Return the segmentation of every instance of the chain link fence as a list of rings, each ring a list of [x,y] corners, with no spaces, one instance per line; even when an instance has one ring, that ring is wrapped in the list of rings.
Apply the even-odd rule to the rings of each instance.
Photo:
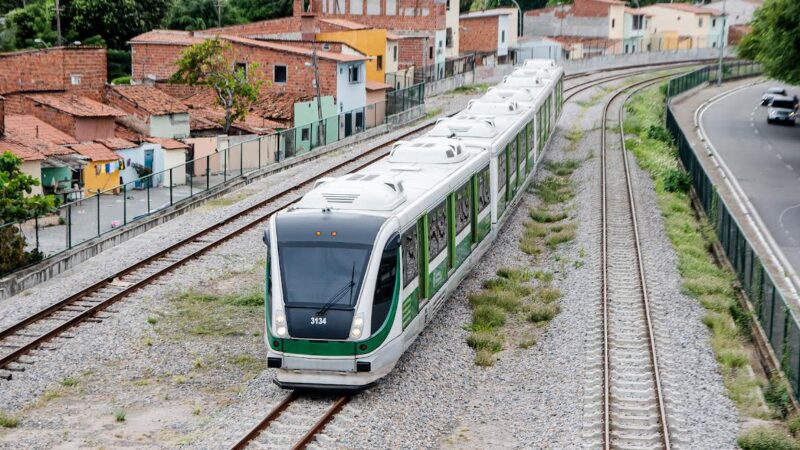
[[[758,321],[765,332],[769,342],[796,394],[800,392],[800,323],[796,309],[778,288],[774,278],[765,268],[761,257],[757,254],[739,222],[724,199],[720,196],[675,117],[669,104],[666,115],[666,125],[676,142],[680,159],[685,169],[690,175],[699,200],[742,287],[754,308]],[[673,97],[704,83],[716,80],[718,66],[708,66],[671,80],[668,85],[668,102]],[[723,65],[723,81],[760,74],[762,69],[758,64],[750,62],[732,62]]]

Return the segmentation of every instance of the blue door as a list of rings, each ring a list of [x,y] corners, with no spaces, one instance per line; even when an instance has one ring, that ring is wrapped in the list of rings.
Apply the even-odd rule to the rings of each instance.
[[[151,175],[153,171],[154,149],[146,149],[144,153],[144,166]],[[146,187],[152,187],[152,175],[146,179]]]

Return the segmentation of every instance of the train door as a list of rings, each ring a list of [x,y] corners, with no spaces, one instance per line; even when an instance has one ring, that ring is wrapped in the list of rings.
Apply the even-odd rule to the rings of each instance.
[[[404,330],[419,313],[420,300],[422,293],[422,286],[420,274],[420,264],[423,260],[422,255],[422,244],[419,238],[422,225],[422,218],[418,222],[402,233],[401,240],[402,286],[402,325]]]
[[[426,239],[427,258],[426,258],[428,269],[426,272],[427,278],[425,284],[425,298],[429,299],[433,297],[445,283],[448,277],[449,262],[448,243],[448,228],[447,199],[445,199],[428,213],[426,216],[427,241]]]
[[[491,198],[490,175],[489,166],[486,166],[473,177],[474,192],[472,222],[473,220],[473,242],[476,244],[482,241],[488,235],[491,230]]]

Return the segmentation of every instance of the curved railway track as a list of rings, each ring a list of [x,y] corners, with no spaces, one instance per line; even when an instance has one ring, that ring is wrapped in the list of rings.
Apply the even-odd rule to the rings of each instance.
[[[427,127],[418,127],[384,144],[375,147],[350,160],[343,162],[296,185],[259,202],[160,251],[16,323],[0,332],[0,369],[8,371],[0,377],[11,380],[11,372],[22,371],[32,362],[21,358],[43,348],[46,343],[58,338],[68,338],[65,332],[83,323],[103,320],[98,315],[110,306],[196,258],[264,222],[276,211],[301,197],[305,190],[311,187],[316,180],[342,170],[357,170],[367,166],[385,156],[393,143],[418,133],[424,132]],[[570,94],[565,98],[565,102],[577,94],[603,83],[647,72],[643,70],[595,79],[565,88]],[[668,69],[696,64],[696,62],[683,63],[657,64],[649,67]],[[612,72],[629,69],[631,67],[608,69]],[[585,74],[574,74],[574,79]]]
[[[293,450],[300,450],[305,448],[310,444],[332,419],[349,401],[350,397],[342,396],[331,402],[325,399],[301,398],[293,391],[271,409],[264,418],[243,437],[230,447],[231,450],[242,450],[251,447],[255,448],[276,449],[289,448]]]
[[[624,105],[633,93],[668,77],[659,76],[628,85],[616,91],[604,105],[601,122],[601,239],[601,346],[598,351],[600,358],[595,363],[603,382],[588,397],[599,400],[591,404],[587,413],[589,425],[588,436],[599,439],[603,449],[670,449],[675,447],[672,442],[659,369],[657,349],[641,247],[635,200],[623,131]],[[612,105],[619,110],[616,118],[611,116]],[[608,127],[615,127],[619,133],[607,134]]]

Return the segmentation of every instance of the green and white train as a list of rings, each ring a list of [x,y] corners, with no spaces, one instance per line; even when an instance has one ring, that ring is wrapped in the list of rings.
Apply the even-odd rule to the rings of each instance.
[[[388,157],[358,172],[341,177],[321,179],[299,202],[273,216],[263,236],[268,249],[265,335],[268,367],[276,368],[276,384],[287,389],[359,390],[386,376],[452,292],[489,247],[507,216],[530,182],[563,106],[563,70],[549,60],[529,60],[457,115],[439,120],[425,136],[396,143]]]

